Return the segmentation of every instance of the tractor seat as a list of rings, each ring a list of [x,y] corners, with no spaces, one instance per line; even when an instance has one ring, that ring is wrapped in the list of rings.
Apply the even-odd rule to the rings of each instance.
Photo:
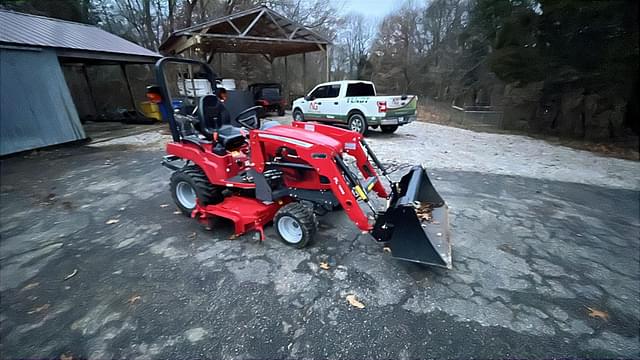
[[[233,149],[243,145],[246,140],[240,129],[240,128],[229,125],[224,125],[218,129],[218,139],[227,150]]]
[[[214,132],[218,132],[218,140],[227,150],[231,150],[240,146],[245,142],[245,138],[240,129],[230,125],[230,116],[228,111],[215,95],[206,95],[200,98],[199,109],[199,113],[201,120],[200,127],[204,135],[211,140]]]

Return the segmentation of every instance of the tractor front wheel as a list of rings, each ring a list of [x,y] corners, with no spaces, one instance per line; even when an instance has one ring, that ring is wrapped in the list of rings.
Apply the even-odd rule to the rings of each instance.
[[[203,205],[215,204],[222,201],[222,196],[219,190],[212,185],[202,170],[196,166],[188,166],[174,172],[171,177],[170,182],[171,194],[176,204],[183,214],[190,217],[192,212],[195,208],[198,200]]]
[[[313,210],[299,203],[295,202],[286,205],[279,209],[274,218],[274,223],[277,233],[284,244],[297,248],[303,248],[309,244],[313,237],[317,229],[316,218]]]

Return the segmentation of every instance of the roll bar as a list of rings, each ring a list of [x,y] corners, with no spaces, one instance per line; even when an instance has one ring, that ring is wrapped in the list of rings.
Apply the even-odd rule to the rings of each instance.
[[[217,91],[216,80],[218,79],[217,75],[209,65],[201,61],[189,59],[172,57],[165,57],[155,62],[155,70],[157,81],[158,81],[162,97],[161,102],[161,106],[164,107],[164,113],[166,116],[169,123],[173,140],[177,142],[181,140],[181,139],[174,116],[172,101],[170,94],[164,71],[166,63],[174,63],[194,65],[199,65],[206,72],[207,78],[211,82],[213,93],[217,96]]]

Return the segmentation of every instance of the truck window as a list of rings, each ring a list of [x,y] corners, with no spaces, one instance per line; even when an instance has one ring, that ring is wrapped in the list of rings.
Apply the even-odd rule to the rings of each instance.
[[[263,88],[261,92],[262,97],[269,98],[279,97],[280,96],[280,92],[279,88],[273,87],[266,87],[268,88]]]
[[[373,84],[367,83],[353,83],[348,85],[347,90],[346,97],[350,97],[371,96],[375,96],[375,92]]]
[[[328,86],[321,86],[317,88],[309,95],[313,98],[326,98],[327,90]]]
[[[327,98],[335,98],[339,96],[341,86],[338,84],[334,85],[330,85],[327,92]]]

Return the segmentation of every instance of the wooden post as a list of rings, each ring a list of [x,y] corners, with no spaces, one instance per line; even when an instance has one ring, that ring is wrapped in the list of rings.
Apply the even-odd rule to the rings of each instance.
[[[91,85],[90,79],[88,75],[87,68],[88,67],[84,64],[81,65],[84,77],[87,84],[88,92],[92,102],[92,104],[94,108],[94,114],[97,118],[98,114],[98,108]]]
[[[288,61],[287,63],[288,56],[285,56],[284,59],[284,68],[285,66],[284,73],[284,77],[286,96],[285,94],[287,102],[291,101],[290,100],[290,92],[288,78]]]
[[[271,57],[269,58],[271,73],[271,81],[276,81],[276,73],[275,62],[275,58]]]
[[[329,45],[326,45],[325,48],[325,52],[326,58],[325,63],[326,61],[326,80],[327,82],[330,81],[330,49]]]
[[[123,73],[126,85],[129,93],[132,106],[134,111],[137,111],[137,107],[135,101],[135,99],[130,83],[126,70],[126,66],[123,62],[122,64],[121,62],[120,67]]]
[[[302,53],[302,84],[303,92],[306,92],[307,89],[306,84],[306,53]]]

